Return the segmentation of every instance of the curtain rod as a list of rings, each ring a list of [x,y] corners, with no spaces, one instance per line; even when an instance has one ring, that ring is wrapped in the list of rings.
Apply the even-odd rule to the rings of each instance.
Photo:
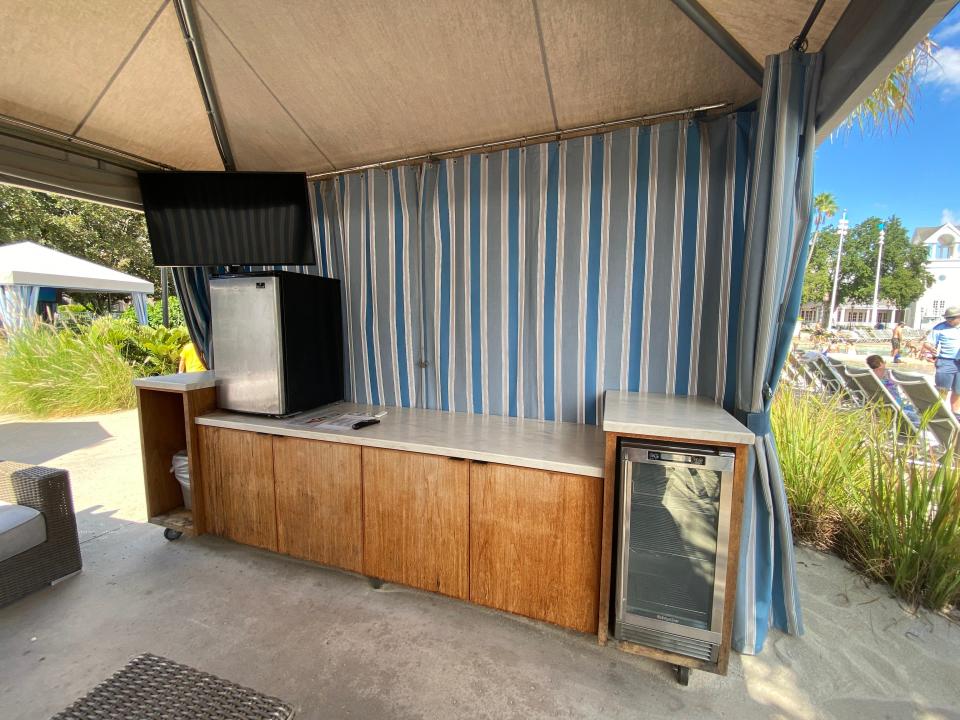
[[[598,123],[560,130],[518,137],[423,154],[399,158],[342,169],[306,175],[308,180],[319,180],[371,169],[386,169],[391,167],[425,161],[430,161],[464,155],[474,152],[487,152],[515,146],[523,147],[529,144],[535,144],[551,139],[559,140],[577,136],[596,134],[612,128],[646,124],[669,117],[682,116],[694,116],[729,107],[731,103],[723,102],[628,118],[620,120]]]

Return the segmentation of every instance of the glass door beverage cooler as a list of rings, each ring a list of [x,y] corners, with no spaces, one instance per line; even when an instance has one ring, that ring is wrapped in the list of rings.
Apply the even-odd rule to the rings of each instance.
[[[721,645],[734,462],[734,452],[718,448],[625,441],[620,448],[621,474],[620,519],[615,630],[616,638],[714,663]]]

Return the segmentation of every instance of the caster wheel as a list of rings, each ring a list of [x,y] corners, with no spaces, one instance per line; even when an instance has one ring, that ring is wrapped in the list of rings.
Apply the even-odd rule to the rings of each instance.
[[[690,669],[689,667],[681,666],[677,665],[679,666],[675,666],[675,670],[677,682],[682,686],[689,686]]]
[[[165,539],[169,541],[173,541],[178,539],[182,536],[182,532],[168,528],[164,528],[164,535]]]
[[[374,589],[380,589],[383,585],[383,580],[376,578],[369,577],[368,579],[370,586]]]

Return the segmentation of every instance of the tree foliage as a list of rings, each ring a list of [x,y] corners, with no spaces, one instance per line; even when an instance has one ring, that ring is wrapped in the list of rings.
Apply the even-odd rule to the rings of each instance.
[[[926,270],[927,250],[925,246],[911,244],[906,230],[897,216],[892,216],[885,221],[885,238],[881,268],[879,298],[894,303],[898,309],[904,309],[921,296],[935,279]],[[850,228],[843,246],[837,297],[838,304],[848,302],[868,303],[872,301],[878,248],[881,218],[871,217]],[[806,272],[803,293],[803,302],[822,302],[831,292],[839,239],[836,226],[828,226],[821,231],[819,241],[811,254]]]
[[[143,216],[136,212],[89,202],[0,184],[0,245],[28,240],[127,273],[147,279],[159,286],[159,271],[154,265]]]
[[[934,51],[938,46],[928,35],[916,45],[905,58],[898,63],[893,70],[883,81],[843,122],[842,127],[848,131],[857,126],[862,134],[873,132],[879,133],[885,130],[892,132],[912,121],[914,114],[914,106],[919,96],[920,80],[934,62]]]

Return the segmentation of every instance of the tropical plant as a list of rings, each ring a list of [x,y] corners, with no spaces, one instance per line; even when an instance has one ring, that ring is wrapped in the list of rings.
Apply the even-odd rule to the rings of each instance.
[[[848,130],[857,127],[861,133],[889,131],[893,132],[911,121],[914,115],[914,106],[919,96],[919,81],[935,61],[934,54],[937,45],[928,35],[916,45],[905,58],[898,63],[893,70],[873,92],[859,105],[854,109],[841,126]]]
[[[838,209],[836,200],[832,193],[823,192],[817,194],[813,200],[813,206],[816,212],[814,218],[814,232],[811,241],[810,250],[811,255],[815,248],[819,235],[821,227],[826,219],[833,217],[836,213]]]
[[[913,604],[938,609],[960,600],[960,465],[955,462],[954,448],[949,448],[942,458],[933,460],[922,434],[907,440],[891,438],[885,433],[873,432],[868,449],[869,482],[857,495],[855,504],[861,511],[847,521],[848,557],[868,575],[890,583],[896,593]]]
[[[7,337],[0,346],[0,411],[33,416],[61,416],[112,411],[136,406],[136,394],[132,383],[137,370],[124,360],[113,345],[103,342],[102,337],[89,331],[77,332],[38,322]]]
[[[824,397],[807,393],[802,395],[784,386],[778,393],[772,407],[771,422],[786,486],[795,539],[825,550],[835,549],[847,515],[850,489],[863,486],[867,481],[866,449],[862,437],[864,427],[871,419],[864,410],[842,408],[839,396]]]

